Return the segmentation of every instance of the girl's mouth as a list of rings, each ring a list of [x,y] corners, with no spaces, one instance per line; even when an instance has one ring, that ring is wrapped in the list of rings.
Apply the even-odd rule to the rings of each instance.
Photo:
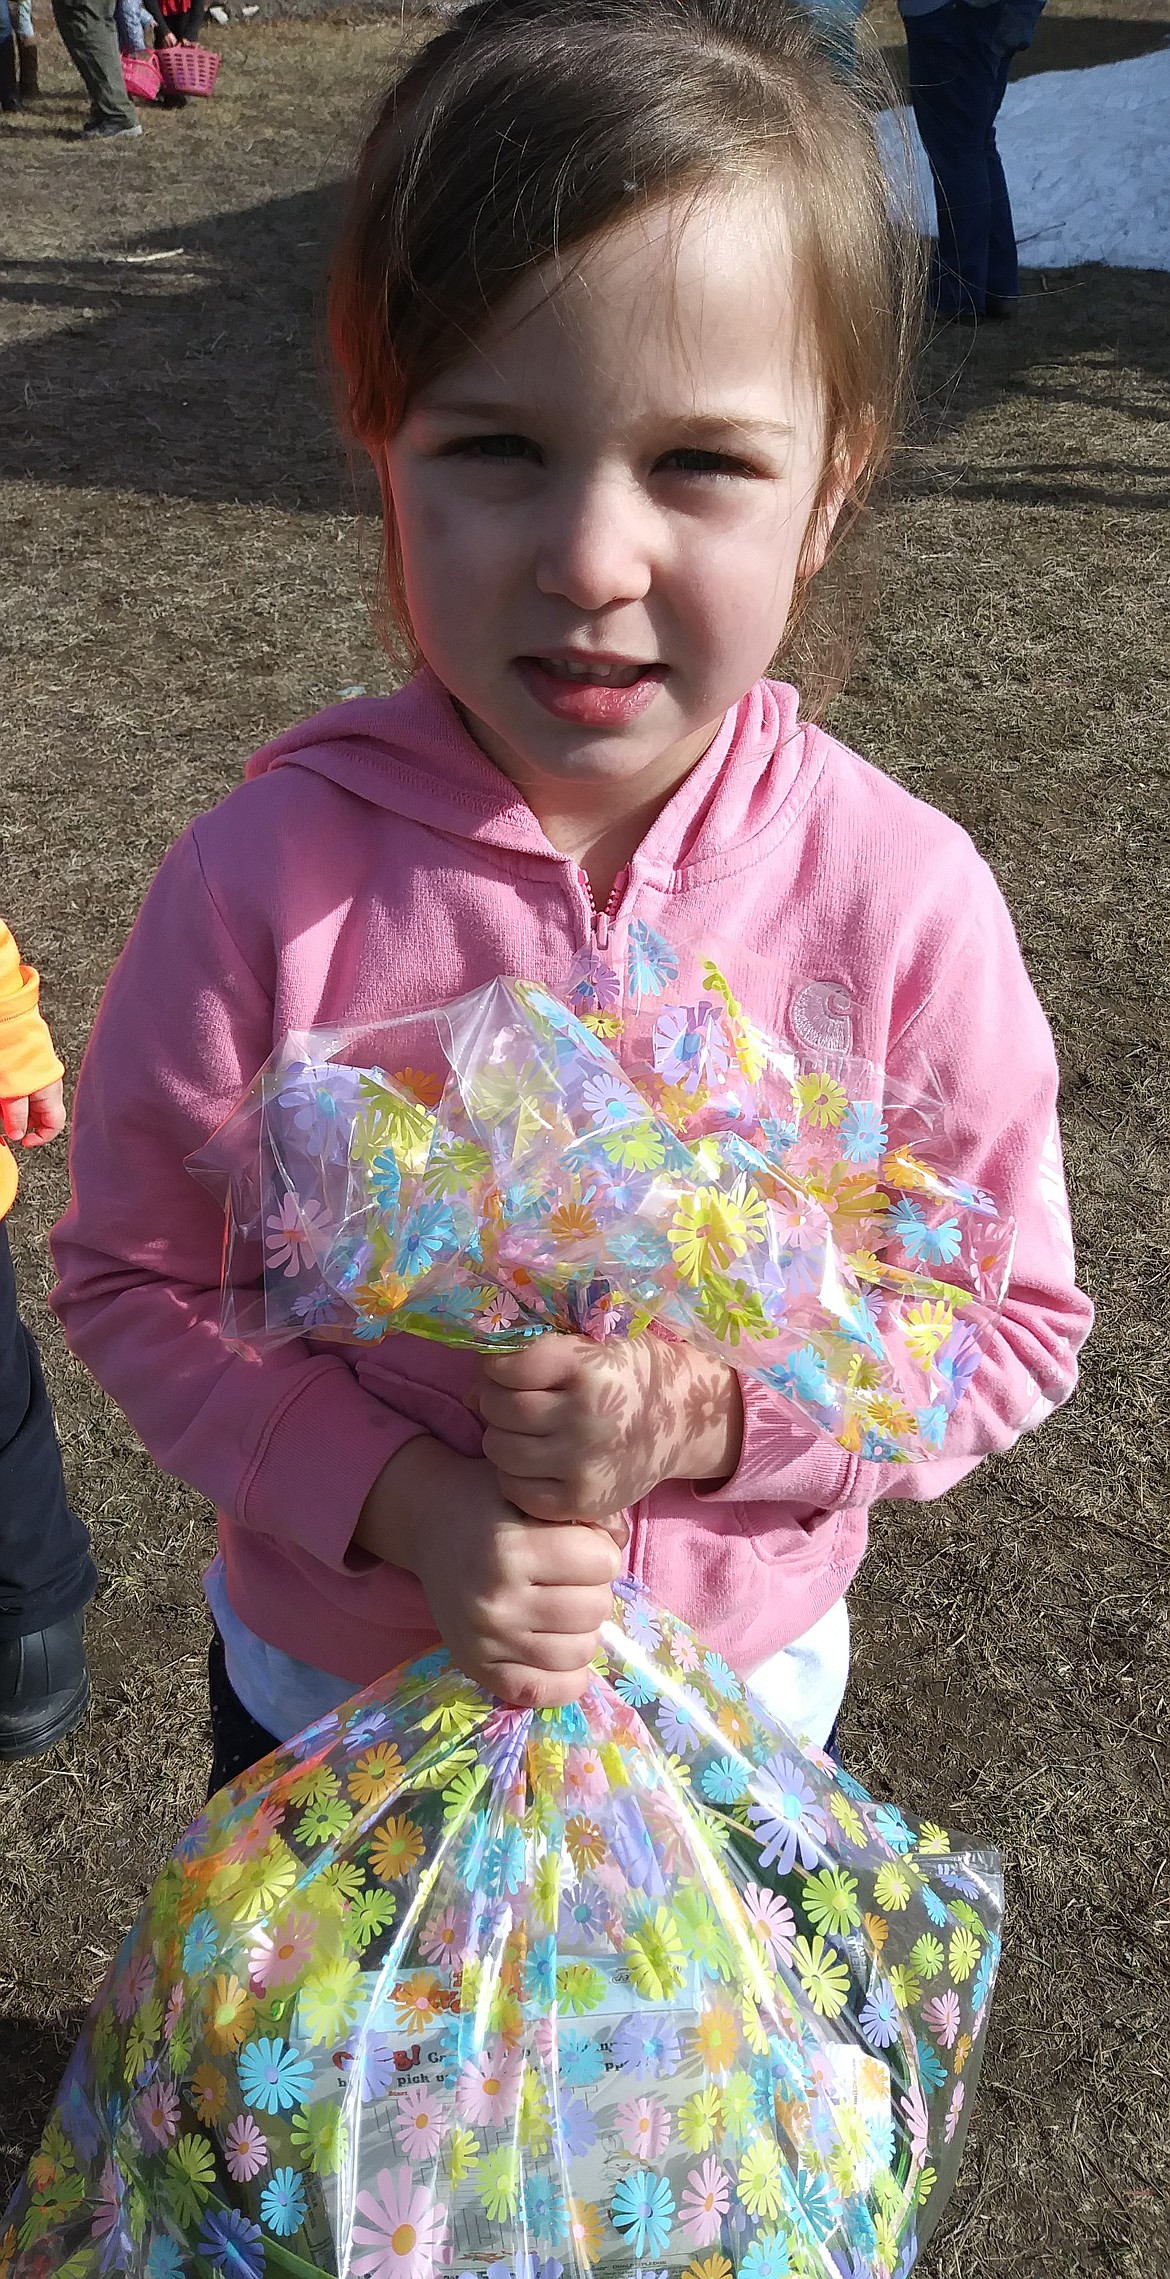
[[[665,668],[620,657],[566,653],[560,655],[520,656],[514,663],[527,692],[551,715],[581,725],[614,726],[634,720],[653,701],[663,683]]]

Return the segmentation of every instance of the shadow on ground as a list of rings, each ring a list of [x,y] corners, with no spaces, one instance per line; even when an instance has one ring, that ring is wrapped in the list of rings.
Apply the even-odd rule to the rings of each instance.
[[[1090,68],[1108,63],[1126,61],[1164,47],[1170,37],[1170,26],[1117,14],[1058,16],[1046,12],[1040,19],[1031,46],[1017,57],[1012,77],[1020,78],[1043,72]]]
[[[918,443],[905,457],[899,472],[898,490],[913,496],[944,487],[952,499],[1061,510],[1170,508],[1170,450],[1159,464],[1150,454],[1150,426],[1167,427],[1165,392],[1170,379],[1170,273],[1085,265],[1072,270],[1023,272],[1021,310],[1013,322],[940,329],[920,363]],[[994,405],[1017,410],[1021,450],[1012,451],[1010,424],[996,453],[954,454],[955,433]],[[1052,448],[1036,458],[1025,447],[1041,433]]]
[[[85,2016],[79,2011],[44,2020],[0,2015],[0,2217],[8,2195],[4,2185],[16,2186],[27,2157],[33,2119],[47,2114]]]
[[[319,342],[323,279],[339,209],[339,186],[329,185],[151,235],[131,257],[42,259],[7,263],[0,293],[55,328],[13,342],[0,357],[0,479],[330,513],[354,508],[356,474],[366,510],[378,505],[337,441]],[[1049,409],[1111,400],[1100,455],[1085,456],[1082,430],[1075,455],[1037,460],[1025,454],[947,476],[956,496],[1053,507],[1170,505],[1170,473],[1151,467],[1139,420],[1167,418],[1151,399],[1170,379],[1170,273],[1088,267],[1024,274],[1024,302],[1016,323],[940,333],[923,361],[924,456],[911,460],[905,479],[912,492],[927,481],[934,443],[996,396],[1042,397]],[[1132,412],[1133,456],[1117,450]],[[1101,387],[1102,367],[1117,366],[1115,393]]]
[[[1013,80],[1030,80],[1037,71],[1091,71],[1098,64],[1128,64],[1135,55],[1152,55],[1170,39],[1170,30],[1161,23],[1144,23],[1134,16],[1041,16],[1030,47],[1020,49],[1013,65]],[[905,99],[905,47],[901,40],[883,47],[883,62],[896,87]]]
[[[1041,19],[1030,47],[1016,56],[1011,75],[1013,80],[1041,73],[1084,69],[1131,59],[1164,48],[1170,38],[1170,26],[1163,23],[1111,15],[1053,16],[1046,13]],[[882,46],[883,60],[900,91],[906,93],[906,51],[902,41]]]
[[[55,328],[13,342],[0,357],[0,478],[324,512],[353,507],[355,474],[336,438],[319,341],[324,272],[338,216],[340,186],[329,185],[151,235],[133,256],[12,261],[5,265],[0,294],[12,310],[26,308]],[[1001,391],[1027,397],[1041,387],[1048,404],[1090,400],[1077,388],[1076,365],[1112,360],[1124,369],[1114,409],[1150,416],[1145,389],[1170,380],[1170,273],[1089,267],[1025,274],[1023,310],[1016,324],[941,334],[927,358],[926,427],[932,435],[968,415],[974,402]],[[1131,461],[1112,453],[1073,462],[1021,460],[962,482],[961,495],[1054,506],[1170,504],[1169,482],[1136,451]],[[1099,371],[1094,369],[1091,400],[1100,405]]]
[[[328,185],[147,235],[133,254],[95,258],[47,257],[5,262],[0,273],[0,300],[7,304],[11,339],[0,358],[0,477],[321,511],[352,505],[352,483],[335,432],[316,337],[324,271],[339,209],[340,188]]]

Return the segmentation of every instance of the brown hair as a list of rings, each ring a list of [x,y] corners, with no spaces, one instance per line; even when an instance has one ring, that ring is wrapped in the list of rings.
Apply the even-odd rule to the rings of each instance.
[[[347,430],[378,459],[416,392],[461,355],[523,276],[671,194],[753,177],[778,182],[807,298],[826,413],[825,461],[814,515],[844,469],[849,490],[838,533],[856,519],[898,433],[919,305],[918,243],[892,214],[873,128],[873,89],[839,68],[806,12],[792,0],[478,0],[421,49],[387,96],[362,151],[331,280],[329,331]],[[383,477],[387,571],[393,615],[410,644],[391,506]],[[844,675],[838,627],[835,662],[812,673],[827,695]],[[801,579],[795,615],[801,618],[808,581]]]

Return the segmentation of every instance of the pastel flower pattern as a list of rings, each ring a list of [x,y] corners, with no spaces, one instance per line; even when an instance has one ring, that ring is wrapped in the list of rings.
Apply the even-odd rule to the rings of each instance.
[[[502,1709],[465,1682],[439,1648],[322,1721],[212,1801],[162,1874],[96,2008],[15,2205],[4,2279],[41,2279],[85,2248],[72,2279],[278,2278],[287,2269],[337,2266],[337,2224],[356,2279],[556,2279],[608,2265],[651,2279],[789,2279],[814,2267],[864,2279],[909,2271],[923,2214],[932,2219],[955,2176],[1000,1952],[994,1863],[932,1823],[919,1824],[797,1744],[757,1704],[729,1664],[629,1581],[618,1583],[602,1662],[580,1704],[544,1712]]]
[[[346,1066],[335,1033],[283,1047],[260,1080],[264,1106],[258,1188],[253,1163],[255,1099],[241,1106],[243,1157],[225,1128],[225,1164],[249,1163],[235,1183],[242,1289],[225,1293],[225,1320],[254,1320],[254,1258],[264,1256],[263,1339],[310,1331],[371,1344],[402,1329],[468,1348],[514,1348],[548,1326],[597,1339],[640,1334],[652,1321],[715,1350],[853,1456],[887,1464],[937,1459],[997,1324],[1011,1264],[1013,1229],[981,1184],[934,1163],[925,1136],[939,1125],[937,1099],[918,1102],[871,1064],[833,1050],[820,1062],[768,1032],[779,1006],[747,1011],[710,957],[685,953],[636,916],[603,954],[591,940],[563,979],[565,1002],[534,982],[500,980],[416,1019],[432,1031],[431,1065],[387,1070]]]

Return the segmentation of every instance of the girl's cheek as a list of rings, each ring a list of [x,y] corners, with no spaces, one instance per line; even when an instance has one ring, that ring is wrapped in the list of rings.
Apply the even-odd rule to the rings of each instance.
[[[432,555],[471,567],[478,562],[486,563],[516,551],[518,523],[523,521],[509,502],[488,501],[475,497],[441,495],[428,501],[419,528]]]
[[[754,620],[775,610],[778,587],[785,582],[776,544],[754,542],[740,530],[713,538],[708,533],[688,553],[680,568],[679,584],[706,621],[721,626],[726,637],[741,639]]]
[[[410,523],[415,552],[437,559],[457,542],[460,526],[444,502],[424,495],[416,504]]]

